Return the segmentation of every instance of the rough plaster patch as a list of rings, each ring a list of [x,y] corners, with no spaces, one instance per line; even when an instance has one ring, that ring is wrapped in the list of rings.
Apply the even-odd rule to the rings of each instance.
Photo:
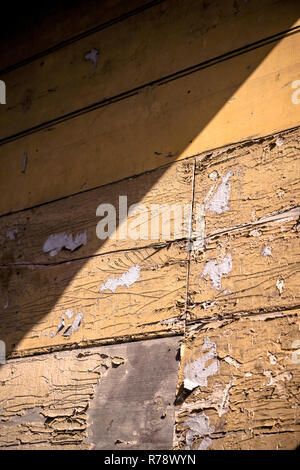
[[[206,413],[202,413],[197,416],[193,416],[185,420],[184,424],[189,428],[186,435],[186,449],[190,450],[194,440],[194,437],[204,437],[199,446],[197,450],[205,450],[210,446],[212,442],[210,438],[204,436],[208,436],[214,432],[214,427],[210,425],[210,421],[209,417],[204,414]]]
[[[211,200],[207,202],[205,208],[207,211],[214,212],[220,214],[225,211],[229,210],[228,203],[230,195],[230,186],[229,179],[235,174],[231,171],[228,171],[226,175],[222,177],[222,181]]]
[[[208,352],[191,363],[186,365],[184,369],[184,388],[188,390],[192,390],[199,386],[207,386],[207,378],[212,375],[216,374],[219,368],[219,361],[217,360],[214,361],[206,367],[206,362],[217,357],[216,350],[216,345],[207,338],[205,338],[202,348],[203,351],[209,349]]]
[[[201,277],[209,276],[216,290],[221,291],[221,280],[223,275],[229,273],[232,269],[232,257],[230,253],[219,263],[214,259],[206,262]]]
[[[93,48],[85,55],[85,60],[93,62],[95,68],[97,66],[99,51],[97,49]]]
[[[50,256],[54,256],[63,248],[73,251],[82,245],[86,245],[87,241],[87,231],[77,234],[73,241],[73,234],[67,235],[64,231],[63,233],[55,234],[50,235],[44,244],[43,248],[43,252],[46,253],[50,252]]]
[[[261,255],[264,256],[270,256],[272,255],[272,251],[270,246],[265,246],[262,248]]]
[[[126,286],[127,288],[137,281],[140,277],[140,266],[137,264],[132,267],[126,272],[124,273],[119,277],[114,278],[110,278],[103,284],[102,285],[99,291],[100,293],[105,290],[109,290],[114,293],[118,287],[122,286]]]

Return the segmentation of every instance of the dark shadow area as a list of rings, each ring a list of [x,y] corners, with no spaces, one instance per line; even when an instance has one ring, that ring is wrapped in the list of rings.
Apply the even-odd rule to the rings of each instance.
[[[147,129],[147,135],[159,155],[164,155],[165,164],[170,164],[183,153],[195,138],[201,138],[201,132],[263,61],[277,44],[280,39],[276,35],[264,42],[260,41],[249,48],[238,50],[232,56],[225,55],[202,65],[183,72],[180,76],[171,77],[161,82],[162,87],[174,80],[178,85],[170,95],[174,100],[171,115],[166,116],[165,127],[159,130],[159,139],[157,135],[158,129],[155,125]],[[5,294],[9,289],[10,304],[6,310],[1,307],[0,338],[7,343],[7,354],[12,354],[18,344],[36,324],[41,322],[46,315],[51,311],[63,294],[66,288],[88,261],[81,247],[76,252],[64,251],[59,263],[55,263],[55,258],[47,258],[55,266],[26,266],[21,257],[16,260],[16,254],[2,245],[0,261],[2,266],[0,271],[2,290]],[[82,215],[87,228],[94,226],[96,231],[95,209],[101,203],[112,203],[120,195],[126,194],[127,182],[113,183],[107,186],[106,194],[101,201],[97,198],[96,188],[73,196],[69,207],[77,208],[77,201],[84,207],[84,201],[91,198],[94,190],[95,198],[95,205],[89,204],[90,208]],[[201,87],[201,76],[208,68],[215,71],[216,81],[221,80],[225,83],[222,93],[214,94],[214,83],[211,90],[212,97],[210,106],[204,110],[200,98],[198,108],[193,107],[189,121],[186,121],[186,114],[175,101],[178,95],[178,103],[192,103],[194,91]],[[44,15],[53,8],[53,2],[46,2],[43,6],[43,11],[35,11],[24,5],[17,22],[11,30],[7,21],[6,29],[12,36],[16,27],[19,31],[26,30],[32,21],[43,21]],[[165,169],[161,168],[145,175],[132,196],[128,195],[128,206],[138,203],[151,189],[159,177],[163,176]],[[73,211],[62,213],[58,228],[53,225],[53,233],[67,231],[72,222],[72,230],[76,232]],[[140,132],[149,125],[149,118],[142,122],[139,116],[134,124]],[[95,233],[94,247],[96,252],[101,248],[105,250],[105,241],[98,240]],[[289,30],[297,19],[296,16],[293,22],[287,22],[278,34]],[[14,304],[14,297],[20,298],[20,294],[15,289],[23,289],[22,304]],[[59,204],[63,200],[42,205],[42,210],[45,215],[49,204]],[[238,56],[244,58],[239,69],[234,64]],[[48,282],[54,283],[55,288],[48,292]],[[221,69],[224,75],[219,77],[220,63],[227,65]],[[65,346],[73,344],[71,336]],[[24,219],[29,210],[19,212],[24,214]],[[40,245],[45,241],[41,234]],[[36,208],[34,214],[38,214],[40,208]],[[159,51],[157,51],[157,61],[159,64]],[[108,106],[118,106],[117,102]],[[82,157],[87,161],[89,155]],[[227,126],[224,122],[224,134]],[[65,2],[69,9],[70,2]],[[188,82],[185,77],[192,77]],[[54,137],[49,132],[49,139]],[[29,219],[34,219],[30,212]],[[53,337],[53,348],[56,343]],[[31,282],[31,290],[27,287]],[[78,228],[82,228],[78,222]],[[88,256],[95,254],[90,252]]]

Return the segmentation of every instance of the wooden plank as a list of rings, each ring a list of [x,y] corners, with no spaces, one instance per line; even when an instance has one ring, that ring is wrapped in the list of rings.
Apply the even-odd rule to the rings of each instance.
[[[232,322],[220,328],[187,332],[186,340],[183,347],[178,388],[181,389],[181,401],[177,395],[177,423],[176,427],[177,443],[176,448],[183,449],[247,450],[296,449],[300,441],[299,410],[297,399],[299,392],[299,351],[296,346],[299,342],[299,309],[268,317],[251,317]]]
[[[197,217],[197,211],[203,210],[205,221],[205,236],[220,232],[231,227],[241,226],[250,222],[254,224],[261,218],[291,209],[297,206],[299,202],[300,166],[299,158],[300,138],[300,130],[296,130],[262,140],[225,148],[210,155],[206,155],[196,158],[196,171],[194,191],[194,222]],[[198,231],[195,224],[194,231]]]
[[[8,354],[16,356],[25,351],[51,350],[64,348],[73,344],[87,345],[131,338],[140,338],[161,335],[181,331],[183,323],[175,320],[183,313],[185,304],[187,251],[185,245],[176,243],[171,246],[151,247],[139,250],[133,250],[50,266],[36,266],[0,268],[1,282],[1,339],[5,341]],[[172,318],[172,329],[169,325]]]
[[[101,26],[127,14],[131,11],[141,7],[150,2],[146,0],[104,0],[99,1],[95,0],[76,0],[71,3],[67,1],[44,2],[41,6],[35,2],[27,2],[25,6],[21,3],[18,7],[18,16],[16,17],[14,4],[4,4],[2,12],[2,16],[5,20],[1,29],[0,60],[0,70],[6,69],[34,56],[83,34],[87,31]],[[30,20],[30,27],[27,26]]]
[[[194,159],[187,159],[136,177],[75,195],[43,206],[2,217],[0,231],[0,241],[1,247],[0,264],[45,263],[56,263],[119,250],[139,248],[150,244],[188,237],[190,231],[184,225],[184,210],[192,201],[192,186]],[[196,158],[196,172],[194,188],[194,222],[200,206],[206,204],[205,217],[205,236],[210,235],[231,227],[236,227],[250,222],[254,225],[261,218],[272,214],[286,211],[295,207],[299,199],[299,162],[300,130],[298,129],[255,142],[227,147],[210,155],[206,155]],[[101,218],[95,215],[100,204],[111,204],[116,210],[116,231],[105,240],[100,240],[96,233],[96,227]],[[44,246],[53,236],[71,236],[75,241],[77,235],[84,234],[87,240],[75,249],[66,249],[65,243],[53,253]],[[124,220],[120,226],[120,197],[127,197],[127,208],[134,204],[139,204],[142,210]],[[134,239],[129,235],[123,234],[124,229],[138,224],[138,218],[143,226],[138,239]],[[174,234],[174,219],[182,228],[180,234]],[[160,225],[164,216],[164,222],[169,222],[170,233]],[[230,172],[233,173],[226,184],[221,182]],[[155,204],[159,204],[160,221],[155,212]],[[217,195],[223,195],[223,202]],[[229,193],[225,191],[229,184]]]
[[[234,142],[275,133],[299,125],[300,107],[292,102],[292,95],[295,90],[291,88],[291,83],[298,78],[300,65],[298,55],[300,35],[296,34],[283,40],[276,44],[268,45],[171,82],[144,91],[130,98],[64,122],[54,127],[24,137],[1,146],[0,150],[1,170],[1,197],[0,214],[18,210],[46,202],[147,171],[165,164],[171,160],[184,158]],[[12,194],[12,188],[19,189]]]
[[[299,302],[299,296],[297,288],[299,281],[299,265],[297,223],[300,209],[277,216],[273,222],[269,221],[256,225],[251,225],[239,230],[230,229],[222,234],[207,239],[204,252],[195,252],[191,262],[189,287],[191,319],[206,319],[214,317],[226,317],[234,314],[241,315],[251,312],[269,311],[285,309],[295,307]]]
[[[174,413],[173,403],[175,395],[178,364],[176,358],[179,338],[164,338],[157,340],[152,340],[119,345],[85,349],[7,361],[0,369],[0,379],[2,386],[0,402],[0,449],[87,449],[103,447],[107,449],[123,449],[126,445],[121,440],[135,440],[135,444],[129,445],[130,449],[148,447],[152,449],[172,448]],[[103,433],[109,423],[109,429]],[[147,421],[146,430],[143,424]]]
[[[183,0],[171,0],[155,6],[110,27],[93,34],[26,65],[1,76],[7,87],[7,105],[1,106],[0,123],[0,139],[4,138],[78,110],[179,71],[262,39],[287,30],[295,24],[300,25],[298,4],[294,1],[257,0],[247,3],[243,2],[238,6],[231,2],[223,2],[221,6],[217,1],[210,2],[205,7],[196,0],[188,2]],[[99,52],[94,61],[85,59],[90,51]]]
[[[0,241],[1,252],[0,257],[0,264],[47,264],[87,257],[109,252],[143,247],[159,242],[165,242],[187,236],[184,216],[192,206],[192,180],[194,163],[192,159],[181,162],[129,179],[82,193],[45,205],[6,216],[1,218]],[[96,233],[97,225],[103,219],[96,214],[98,206],[109,204],[116,213],[116,230],[112,230],[108,239],[100,239],[101,234]],[[66,248],[65,236],[69,240],[70,235],[75,240],[78,236],[82,238],[79,244]],[[130,207],[138,203],[140,209],[130,214]],[[58,239],[51,244],[52,250],[48,245],[53,237]],[[125,207],[127,217],[122,215]],[[177,231],[177,224],[181,230],[178,235]],[[132,227],[135,233],[130,233]],[[135,234],[140,238],[134,239]],[[158,211],[155,205],[159,205]]]

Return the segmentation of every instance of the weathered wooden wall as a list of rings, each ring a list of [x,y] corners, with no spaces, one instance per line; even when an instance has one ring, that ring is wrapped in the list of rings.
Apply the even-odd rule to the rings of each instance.
[[[0,49],[0,79],[6,83],[6,104],[0,104],[0,339],[6,344],[6,364],[0,364],[0,448],[224,449],[292,449],[299,445],[299,247],[300,63],[299,59],[300,9],[297,0],[207,1],[92,1],[55,6],[35,13],[37,20],[31,29],[14,22],[7,26]],[[101,218],[97,211],[99,204],[112,204],[117,210],[116,229],[106,241],[99,239],[95,230]],[[139,204],[139,213],[119,216],[119,196],[126,196],[128,206]],[[179,213],[167,211],[175,203],[183,215],[186,207],[192,209],[179,224]],[[154,203],[163,207],[160,215],[152,211]],[[127,226],[136,236],[122,237]],[[170,234],[162,218],[172,221]]]

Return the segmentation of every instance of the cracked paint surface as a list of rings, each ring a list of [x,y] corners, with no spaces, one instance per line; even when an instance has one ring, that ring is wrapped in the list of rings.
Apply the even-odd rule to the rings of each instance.
[[[203,449],[208,448],[213,450],[234,449],[250,450],[255,449],[295,449],[300,443],[300,428],[298,399],[300,378],[299,364],[294,364],[289,353],[295,340],[299,335],[299,308],[295,311],[277,312],[256,318],[256,316],[231,320],[227,323],[215,322],[197,329],[188,326],[184,343],[182,360],[184,364],[179,375],[178,394],[185,379],[186,365],[191,363],[199,354],[199,350],[204,342],[208,343],[206,330],[210,330],[209,341],[215,345],[219,362],[219,368],[216,374],[209,376],[205,387],[195,387],[176,405],[176,422],[174,444],[174,449]]]

